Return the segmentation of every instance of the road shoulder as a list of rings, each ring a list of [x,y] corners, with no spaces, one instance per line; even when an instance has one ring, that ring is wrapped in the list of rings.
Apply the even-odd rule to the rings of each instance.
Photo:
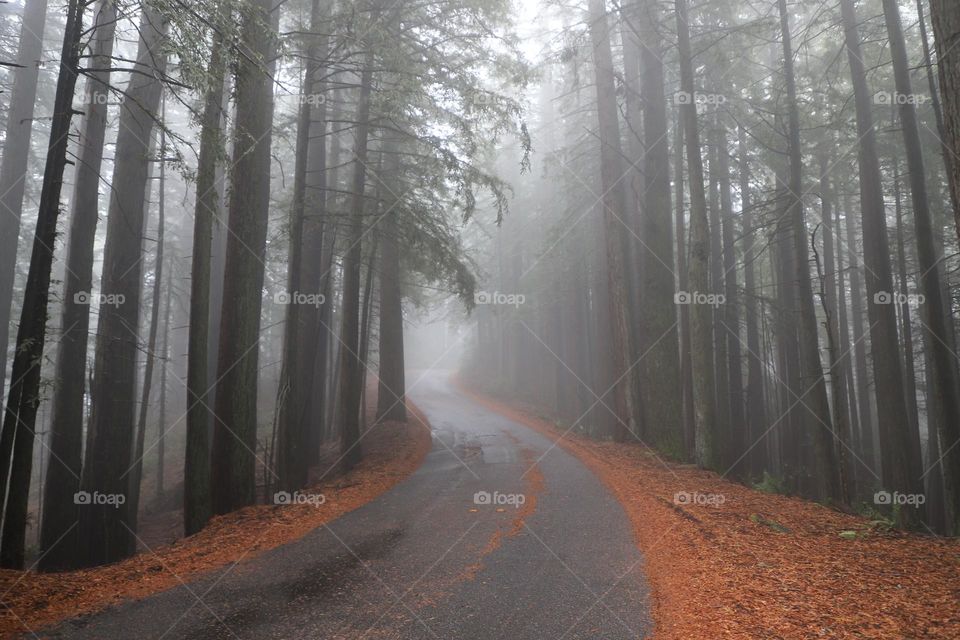
[[[471,391],[458,382],[459,390],[486,407],[547,436],[590,468],[620,501],[632,522],[636,543],[645,558],[644,570],[652,591],[652,610],[656,640],[703,637],[746,638],[771,637],[960,638],[960,618],[957,614],[956,577],[960,572],[960,541],[890,530],[866,518],[844,514],[803,499],[757,491],[692,466],[666,462],[647,447],[589,440],[535,415],[532,410]]]
[[[296,541],[311,531],[370,502],[391,489],[418,469],[431,447],[430,427],[424,414],[408,401],[409,423],[385,423],[374,427],[364,439],[365,458],[353,471],[341,476],[328,475],[301,493],[310,496],[322,495],[323,499],[288,506],[256,505],[216,518],[201,532],[170,544],[148,549],[120,563],[86,570],[49,574],[26,571],[0,570],[0,601],[5,605],[0,614],[0,633],[3,637],[51,626],[70,618],[89,615],[130,600],[138,600],[191,581],[213,570],[247,561],[266,551]]]

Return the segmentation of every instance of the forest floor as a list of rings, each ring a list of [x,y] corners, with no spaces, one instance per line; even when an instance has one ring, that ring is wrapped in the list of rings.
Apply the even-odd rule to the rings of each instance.
[[[462,389],[478,402],[547,436],[585,463],[614,493],[632,521],[638,546],[645,557],[645,573],[653,591],[654,640],[702,638],[759,638],[960,639],[960,540],[895,531],[867,518],[844,514],[807,500],[758,491],[692,466],[665,462],[646,446],[594,441],[563,430],[524,404],[503,402]]]
[[[92,613],[127,600],[138,599],[186,583],[204,572],[250,559],[260,553],[298,539],[314,529],[369,502],[397,484],[418,468],[431,447],[430,429],[424,415],[409,402],[410,421],[406,424],[387,422],[375,425],[363,440],[364,458],[356,468],[344,475],[330,474],[301,493],[323,494],[325,499],[320,507],[306,504],[288,506],[256,505],[213,519],[205,529],[193,536],[147,550],[117,564],[85,570],[51,574],[23,571],[0,570],[0,636],[9,637],[25,630],[43,628],[68,618]]]

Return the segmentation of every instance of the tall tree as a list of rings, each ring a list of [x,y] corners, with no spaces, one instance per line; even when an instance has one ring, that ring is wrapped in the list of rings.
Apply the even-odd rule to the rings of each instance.
[[[203,113],[201,117],[200,146],[198,161],[191,266],[189,323],[188,331],[186,436],[184,471],[184,533],[189,536],[202,529],[212,515],[210,468],[210,433],[213,424],[212,399],[209,395],[211,360],[211,296],[213,237],[214,221],[219,219],[220,195],[217,191],[219,150],[222,142],[222,117],[226,66],[222,49],[224,44],[219,33],[213,32],[209,84],[205,89]]]
[[[661,17],[659,6],[652,0],[636,1],[638,37],[640,41],[641,93],[643,100],[644,171],[643,198],[640,223],[640,235],[643,241],[639,249],[640,255],[641,290],[644,298],[638,306],[641,335],[638,355],[642,355],[642,405],[644,429],[654,430],[659,445],[674,448],[682,441],[682,394],[679,390],[680,372],[676,307],[672,302],[675,291],[671,188],[667,107],[664,86],[664,63],[665,49],[658,30]]]
[[[277,468],[280,489],[293,492],[305,485],[307,478],[310,423],[307,409],[312,377],[304,361],[312,363],[315,352],[304,354],[304,346],[311,341],[310,333],[316,330],[316,314],[308,318],[304,312],[309,307],[299,302],[299,295],[308,294],[320,303],[318,282],[311,283],[311,289],[303,289],[306,260],[319,265],[321,256],[319,251],[312,255],[306,255],[305,243],[310,145],[325,145],[324,137],[315,138],[312,134],[313,120],[313,105],[319,101],[316,80],[319,71],[317,38],[310,35],[305,49],[306,63],[301,85],[301,97],[297,123],[293,195],[290,216],[290,229],[287,286],[287,302],[283,344],[283,363],[279,387],[280,405]],[[320,0],[313,0],[311,7],[311,31],[320,30]]]
[[[955,153],[960,147],[960,45],[960,5],[953,0],[930,0],[931,16],[936,42],[937,60],[945,132],[946,136],[945,144]],[[948,169],[958,237],[960,237],[960,162],[952,162]]]
[[[280,10],[272,0],[253,0],[243,16],[242,47],[246,53],[236,65],[236,114],[231,181],[228,210],[228,235],[217,375],[218,385],[215,403],[211,472],[212,509],[214,513],[222,514],[253,503],[255,499],[255,477],[258,367],[264,262],[270,193],[270,150],[272,137],[273,79],[269,64],[274,57],[276,32],[272,10]]]
[[[40,398],[41,364],[46,333],[47,308],[64,168],[73,112],[72,103],[79,67],[80,46],[83,30],[83,11],[86,5],[78,0],[71,0],[68,4],[50,135],[38,210],[37,222],[16,342],[10,387],[0,437],[0,498],[7,497],[0,548],[0,566],[7,568],[21,568],[23,564],[25,531],[33,455],[34,431]],[[6,470],[12,462],[12,467],[8,481]]]
[[[738,149],[740,200],[742,212],[744,277],[744,310],[748,357],[747,363],[746,410],[746,427],[747,441],[752,445],[762,434],[767,425],[763,386],[763,370],[757,301],[759,293],[756,280],[756,264],[758,257],[755,247],[755,236],[758,231],[755,227],[749,163],[745,128],[738,127]],[[760,473],[761,463],[758,448],[753,446],[748,453],[748,473],[754,477]]]
[[[838,498],[846,504],[853,504],[855,499],[852,480],[851,463],[851,444],[846,371],[845,346],[840,339],[840,327],[838,315],[837,284],[837,273],[833,217],[834,197],[831,189],[829,156],[822,152],[819,157],[819,188],[821,200],[821,223],[823,230],[824,261],[822,270],[818,256],[816,262],[820,278],[820,296],[825,318],[823,324],[826,330],[829,356],[829,372],[833,407],[833,424],[838,436],[837,461]],[[812,249],[816,251],[815,234],[812,238]]]
[[[943,465],[947,507],[947,521],[951,533],[960,531],[960,450],[953,445],[960,443],[960,401],[957,397],[958,379],[955,359],[951,355],[949,346],[953,343],[953,328],[949,322],[950,310],[948,301],[943,298],[942,275],[936,247],[935,234],[928,193],[923,151],[917,114],[912,100],[899,100],[900,121],[905,147],[913,209],[919,271],[919,284],[925,298],[921,311],[924,326],[925,348],[932,355],[931,390],[935,397],[931,402],[937,413],[929,417],[939,434],[944,454]],[[913,95],[909,64],[899,8],[895,0],[882,0],[889,39],[897,93],[908,97]],[[915,471],[921,456],[920,450],[912,450],[910,472]]]
[[[311,109],[310,142],[307,155],[303,254],[301,284],[303,291],[321,294],[323,304],[308,306],[300,311],[304,331],[299,360],[302,378],[306,390],[301,419],[305,426],[304,442],[306,465],[314,465],[319,462],[324,412],[328,399],[325,389],[328,371],[327,358],[330,343],[333,337],[327,327],[332,307],[330,284],[336,227],[328,215],[328,172],[328,163],[327,147],[329,111],[327,98],[329,86],[326,68],[318,64],[306,89],[315,103]],[[323,2],[315,16],[311,10],[311,31],[315,34],[311,44],[314,48],[313,58],[324,61],[328,54],[330,39],[326,34],[331,8],[331,2]]]
[[[157,243],[153,273],[153,286],[143,382],[141,386],[141,396],[134,442],[134,458],[129,476],[128,506],[129,526],[136,533],[138,522],[145,439],[156,358],[164,269],[166,162],[166,110],[165,99],[161,98],[160,127],[160,140],[156,161],[159,165],[158,177],[158,221],[156,235]],[[130,552],[135,554],[136,548],[135,543]]]
[[[687,98],[680,107],[685,136],[691,206],[690,228],[689,281],[691,292],[702,293],[709,291],[709,273],[710,251],[703,164],[700,145],[693,64],[687,6],[687,0],[675,0],[675,5],[681,77],[680,86],[682,94]],[[712,337],[712,310],[708,305],[698,304],[693,307],[691,314],[691,347],[695,424],[695,448],[697,462],[703,467],[714,468],[718,466],[718,447],[720,443],[714,398],[714,363]]]
[[[403,204],[399,192],[401,166],[400,149],[396,135],[388,135],[384,145],[385,191],[388,196],[385,213],[381,217],[379,287],[380,293],[379,374],[377,419],[406,422],[407,416],[405,401],[405,372],[402,297],[402,279],[400,253],[400,218]]]
[[[66,264],[60,337],[57,356],[48,463],[44,487],[39,566],[40,571],[54,571],[70,568],[75,561],[75,545],[77,513],[73,495],[79,490],[82,461],[84,403],[95,240],[99,212],[100,178],[106,129],[111,59],[116,25],[116,4],[114,0],[101,0],[95,8],[90,61],[88,70],[83,123],[78,140],[79,150],[75,173]]]
[[[360,442],[360,405],[365,374],[361,367],[360,354],[360,301],[363,227],[369,132],[371,124],[370,105],[375,60],[372,49],[366,52],[360,76],[359,94],[355,119],[356,123],[352,180],[348,226],[348,244],[343,259],[342,302],[340,342],[340,365],[339,398],[342,424],[341,429],[341,460],[344,470],[352,469],[362,457]]]
[[[729,414],[729,426],[725,464],[731,464],[733,477],[746,478],[746,465],[741,465],[739,459],[752,443],[746,437],[742,361],[742,343],[740,335],[740,308],[734,221],[726,128],[719,122],[715,132],[716,137],[717,169],[720,192],[722,253],[724,280],[724,297],[721,339],[726,342],[726,362],[722,363],[726,368]]]
[[[610,368],[612,375],[615,418],[614,437],[620,441],[626,440],[628,432],[636,438],[636,409],[634,401],[634,366],[627,360],[631,351],[629,308],[625,279],[626,252],[624,242],[624,227],[629,216],[625,186],[615,85],[616,75],[612,59],[608,19],[604,0],[589,0],[589,29],[593,55],[599,129],[603,231],[606,246],[610,329],[612,344]]]
[[[685,458],[694,459],[695,426],[694,421],[690,313],[689,305],[681,305],[679,311],[680,365],[684,444]],[[686,246],[687,240],[685,217],[684,184],[684,168],[683,155],[684,151],[683,118],[677,118],[674,137],[675,165],[675,176],[674,185],[675,201],[674,205],[676,245],[677,249],[677,285],[679,291],[689,291],[687,256]]]
[[[144,226],[151,151],[150,141],[158,112],[166,63],[165,42],[168,22],[153,5],[144,5],[139,30],[139,43],[135,67],[122,104],[116,147],[101,280],[90,431],[92,435],[85,459],[81,487],[92,496],[99,494],[125,498],[121,504],[92,501],[80,508],[78,555],[82,564],[92,566],[112,562],[128,556],[135,550],[134,533],[131,527],[129,485],[137,399],[137,358],[140,351],[139,329]]]
[[[897,323],[894,306],[888,303],[893,287],[885,210],[882,196],[881,177],[871,103],[861,49],[859,28],[853,0],[840,0],[841,11],[854,92],[858,138],[858,158],[860,170],[860,194],[867,303],[876,391],[883,479],[887,489],[917,495],[920,476],[919,461],[913,460],[910,454],[908,419],[903,389],[902,363],[899,356]],[[904,526],[917,525],[919,511],[909,504],[897,511],[899,523]]]
[[[819,342],[810,271],[806,224],[804,215],[802,170],[803,164],[797,91],[793,58],[793,49],[786,0],[779,0],[781,32],[788,105],[790,173],[788,188],[788,209],[794,246],[794,274],[797,289],[799,318],[801,400],[807,411],[801,413],[801,423],[807,425],[807,432],[814,445],[814,466],[812,470],[820,499],[841,499],[834,450],[835,437],[819,350]]]
[[[851,386],[851,396],[856,398],[859,420],[853,424],[858,430],[860,448],[864,453],[865,462],[869,465],[879,464],[879,455],[874,442],[875,419],[868,378],[867,352],[869,344],[864,318],[864,299],[862,282],[863,266],[862,252],[857,251],[856,233],[857,225],[849,196],[844,196],[845,251],[837,252],[842,256],[845,252],[849,258],[850,303],[853,344],[852,348],[854,356],[851,372],[855,374],[855,384]],[[879,477],[883,466],[878,466],[872,475]],[[865,471],[861,465],[858,469]]]
[[[39,72],[41,64],[43,37],[47,8],[47,0],[27,0],[24,6],[19,39],[19,48],[8,110],[0,171],[0,395],[5,387],[9,331],[20,224],[25,188]]]

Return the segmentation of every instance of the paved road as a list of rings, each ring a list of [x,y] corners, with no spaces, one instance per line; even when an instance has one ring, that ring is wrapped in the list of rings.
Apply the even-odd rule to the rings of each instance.
[[[161,594],[66,623],[48,632],[45,637],[105,639],[400,639],[602,639],[643,638],[651,629],[642,559],[633,543],[627,515],[590,471],[548,439],[489,410],[457,392],[444,373],[434,373],[414,385],[411,396],[428,417],[433,427],[433,448],[418,471],[388,493],[297,541]],[[485,495],[502,504],[475,504],[478,491],[482,502]]]

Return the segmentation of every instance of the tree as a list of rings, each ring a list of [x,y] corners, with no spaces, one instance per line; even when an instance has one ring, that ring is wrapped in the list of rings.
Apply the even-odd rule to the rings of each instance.
[[[599,128],[603,230],[607,257],[607,281],[612,360],[609,364],[611,368],[616,425],[613,432],[616,440],[625,441],[628,433],[637,438],[636,411],[634,397],[634,365],[627,360],[631,350],[629,309],[625,280],[626,256],[623,229],[628,218],[621,147],[617,105],[615,99],[615,71],[612,58],[606,8],[603,0],[589,0],[590,35],[596,79],[597,107]]]
[[[640,263],[642,303],[638,305],[640,332],[639,354],[642,358],[642,392],[643,423],[648,430],[655,429],[660,446],[677,446],[682,440],[682,423],[681,394],[677,392],[680,376],[676,306],[672,304],[675,291],[667,104],[664,89],[664,47],[659,32],[660,12],[656,2],[634,0],[638,24],[627,24],[628,28],[637,30],[640,43],[640,86],[643,108],[644,169],[643,200],[640,219]]]
[[[309,271],[318,276],[322,250],[322,235],[307,248],[307,201],[311,146],[325,146],[325,138],[314,136],[313,105],[325,96],[317,91],[320,66],[317,61],[320,48],[318,37],[310,36],[306,49],[306,66],[301,85],[301,97],[297,123],[294,189],[290,217],[289,261],[287,284],[287,301],[284,331],[282,372],[279,386],[280,402],[278,449],[278,472],[280,489],[293,492],[306,484],[311,444],[309,431],[318,425],[311,425],[307,410],[312,389],[312,368],[316,344],[310,333],[316,334],[317,314],[305,313],[309,306],[298,302],[298,295],[309,294],[319,301],[313,308],[326,303],[319,295],[319,277],[311,278],[309,288],[305,288],[304,271]],[[322,27],[319,0],[313,0],[311,7],[311,31],[318,32]],[[312,209],[314,236],[318,233],[316,226],[323,223],[317,219],[318,211]],[[314,347],[308,353],[303,347],[308,344]],[[311,270],[307,268],[308,261],[317,266]]]
[[[365,55],[360,77],[359,95],[357,104],[354,155],[347,238],[348,244],[343,257],[343,268],[340,349],[340,409],[342,413],[341,440],[341,461],[345,471],[353,468],[361,459],[359,418],[362,386],[366,377],[360,363],[360,304],[363,222],[370,122],[370,97],[372,92],[374,57],[371,49]]]
[[[923,320],[926,351],[930,354],[933,368],[930,372],[932,394],[931,405],[937,412],[930,417],[943,445],[943,465],[946,494],[947,522],[950,533],[960,532],[960,452],[953,445],[960,442],[960,407],[955,392],[959,387],[956,364],[950,353],[949,345],[953,343],[953,329],[949,322],[951,310],[943,295],[941,266],[938,259],[928,194],[923,152],[916,109],[911,100],[901,100],[899,110],[907,161],[920,274],[919,283],[926,300],[921,309]],[[890,44],[897,94],[911,97],[913,89],[899,9],[895,0],[882,0]],[[910,455],[914,465],[907,471],[914,472],[921,455],[916,445]],[[910,441],[920,438],[915,434]]]
[[[74,565],[77,510],[73,495],[79,490],[82,464],[84,402],[94,256],[94,248],[99,209],[99,190],[107,116],[110,70],[116,23],[116,5],[114,0],[102,0],[95,8],[90,61],[85,100],[85,116],[79,139],[79,151],[75,174],[63,295],[62,330],[57,356],[48,465],[44,487],[43,512],[41,518],[41,553],[38,566],[41,571],[55,571],[70,568]]]
[[[397,191],[402,183],[398,175],[402,169],[399,145],[395,135],[386,134],[386,141],[384,146],[386,183],[384,187],[389,196],[385,204],[386,209],[381,218],[379,279],[380,283],[379,382],[377,420],[406,422],[405,371],[402,296],[402,278],[400,254],[400,218],[403,204]]]
[[[866,290],[878,414],[883,479],[887,489],[915,495],[920,476],[919,462],[910,455],[908,419],[903,389],[902,363],[899,357],[897,325],[894,306],[887,303],[893,291],[887,228],[874,126],[861,49],[857,18],[853,0],[841,0],[841,9],[848,59],[853,83],[858,135],[858,159],[860,170],[860,193]],[[919,514],[915,507],[907,505],[896,513],[901,526],[917,525]]]
[[[757,299],[756,264],[758,257],[755,247],[755,227],[750,177],[750,171],[745,128],[738,127],[738,149],[740,200],[744,241],[743,245],[744,277],[744,307],[747,353],[746,420],[745,430],[748,442],[752,444],[761,436],[767,424],[766,411],[763,394],[763,375]],[[750,476],[758,475],[761,468],[760,456],[756,453],[756,446],[745,453],[748,457],[748,472]]]
[[[60,208],[60,196],[73,111],[72,103],[79,67],[80,44],[83,30],[83,2],[71,0],[68,5],[54,107],[36,227],[21,315],[17,334],[10,389],[5,409],[0,444],[0,469],[6,470],[13,460],[8,483],[6,472],[0,474],[0,498],[7,497],[0,552],[0,566],[7,568],[22,568],[36,417],[40,398],[40,368],[46,333],[47,308],[56,231]]]
[[[822,365],[820,360],[817,322],[814,308],[803,201],[802,158],[800,127],[792,44],[786,0],[779,0],[779,5],[789,118],[789,139],[790,175],[788,187],[788,212],[793,240],[794,272],[798,298],[799,324],[801,401],[807,411],[801,414],[814,443],[814,466],[812,470],[820,499],[840,499],[834,451],[834,434]]]
[[[154,277],[146,352],[145,356],[146,360],[134,444],[134,458],[130,475],[128,496],[129,504],[129,526],[135,533],[138,529],[138,521],[145,440],[153,377],[156,359],[164,265],[166,162],[167,149],[165,131],[167,121],[165,99],[161,98],[161,111],[159,119],[161,128],[157,162],[159,163],[157,245],[153,273]],[[135,543],[130,551],[131,555],[136,551]]]
[[[209,387],[211,296],[213,224],[219,216],[219,194],[216,189],[219,152],[222,138],[221,126],[225,68],[222,37],[219,32],[213,32],[212,37],[209,84],[204,93],[204,108],[201,116],[200,147],[198,162],[191,265],[190,313],[187,360],[187,401],[186,420],[187,438],[184,467],[184,530],[186,535],[192,535],[203,528],[212,514],[210,474],[210,433],[213,423]]]
[[[690,221],[689,280],[691,294],[709,292],[709,266],[710,260],[709,227],[705,192],[703,163],[701,153],[689,25],[686,0],[675,0],[675,5],[681,77],[681,94],[688,97],[680,107],[685,136],[691,206]],[[704,304],[696,304],[691,311],[691,347],[695,425],[695,450],[697,463],[708,468],[717,468],[719,439],[716,408],[712,398],[714,393],[714,363],[712,337],[712,309]]]
[[[951,0],[930,0],[931,17],[936,43],[938,73],[940,81],[940,91],[942,98],[944,129],[947,138],[944,143],[955,153],[960,147],[960,51],[956,45],[960,40],[960,6]],[[952,162],[949,168],[949,179],[958,236],[960,238],[960,162]]]
[[[273,57],[276,33],[271,14],[275,7],[271,0],[254,0],[244,16],[241,37],[245,54],[236,64],[236,117],[228,214],[228,235],[220,334],[211,471],[212,512],[222,514],[253,503],[255,499],[255,471],[257,416],[257,388],[264,261],[270,194],[270,154],[273,109],[272,74],[266,65]]]
[[[141,19],[136,64],[122,104],[115,156],[100,289],[101,293],[97,331],[89,446],[85,456],[81,486],[90,495],[102,494],[125,497],[121,505],[92,501],[80,508],[78,556],[84,566],[94,566],[115,561],[128,556],[135,550],[134,533],[131,527],[129,487],[137,395],[137,355],[139,351],[139,328],[144,225],[151,152],[150,143],[162,92],[161,76],[165,73],[166,57],[163,48],[169,23],[152,5],[145,5]]]
[[[720,363],[727,368],[729,419],[729,427],[726,451],[724,451],[725,464],[731,464],[734,477],[745,477],[744,469],[739,464],[740,455],[753,443],[747,441],[745,429],[744,394],[742,379],[742,343],[740,335],[739,293],[733,209],[726,128],[719,122],[715,129],[718,182],[720,188],[722,253],[725,298],[719,339],[726,342],[726,362]]]
[[[9,331],[21,214],[27,175],[28,160],[39,71],[41,64],[43,37],[47,8],[47,0],[26,0],[24,7],[19,40],[19,49],[7,117],[0,174],[0,395],[5,387]]]

